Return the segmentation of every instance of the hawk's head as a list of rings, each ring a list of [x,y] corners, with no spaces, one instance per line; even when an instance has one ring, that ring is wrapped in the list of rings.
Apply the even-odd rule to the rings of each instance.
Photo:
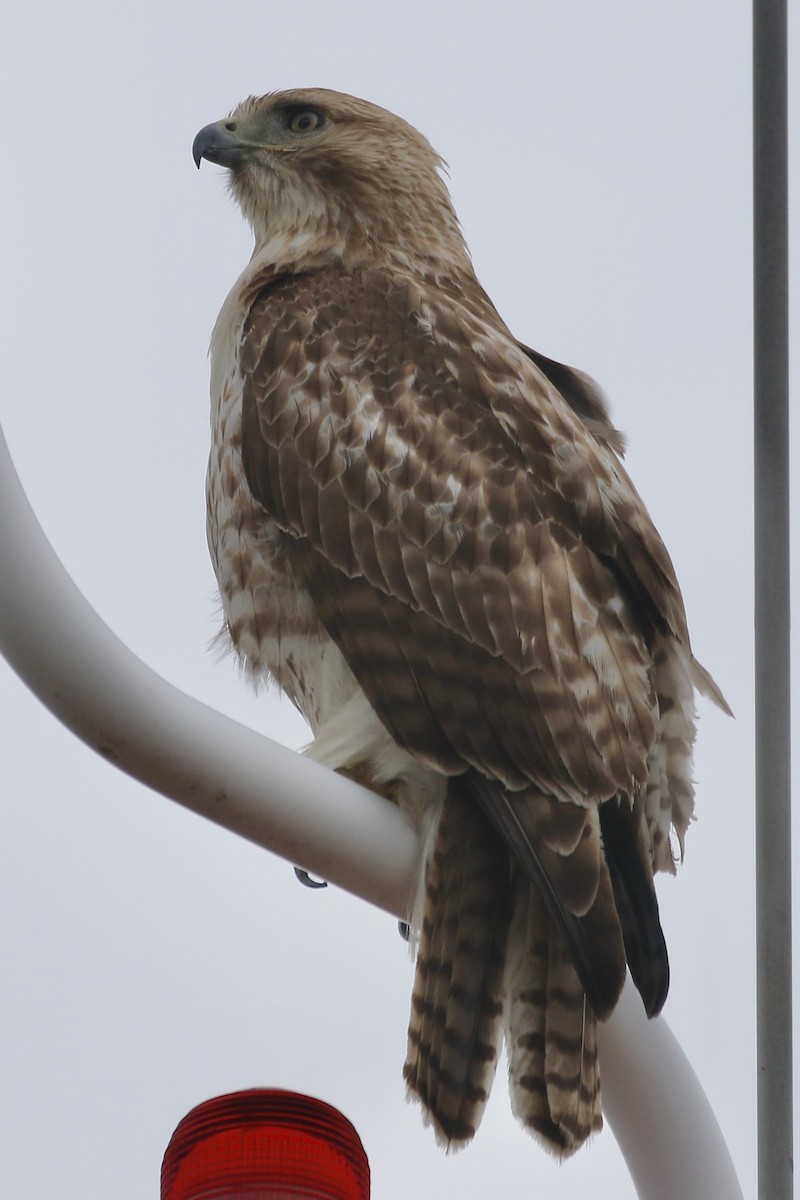
[[[347,263],[373,263],[383,257],[443,260],[465,267],[469,260],[448,193],[439,173],[443,162],[424,137],[404,120],[371,103],[327,89],[306,89],[272,93],[243,101],[228,117],[203,128],[194,140],[193,153],[198,167],[203,157],[230,169],[232,191],[254,231],[257,244],[291,242],[295,250],[305,245],[316,256],[322,248]]]

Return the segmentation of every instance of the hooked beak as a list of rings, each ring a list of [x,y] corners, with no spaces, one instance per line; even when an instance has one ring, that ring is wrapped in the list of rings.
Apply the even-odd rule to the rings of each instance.
[[[243,148],[239,139],[230,131],[226,129],[223,122],[215,122],[202,128],[194,139],[192,150],[193,158],[198,170],[202,159],[229,168],[233,168],[241,164],[244,160]]]

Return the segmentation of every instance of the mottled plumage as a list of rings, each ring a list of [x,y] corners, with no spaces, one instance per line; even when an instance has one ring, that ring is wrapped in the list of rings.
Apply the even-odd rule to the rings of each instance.
[[[669,829],[681,845],[693,809],[694,686],[725,702],[691,656],[683,606],[671,561],[618,457],[623,445],[592,380],[517,343],[475,278],[434,153],[420,133],[382,109],[336,92],[309,90],[253,98],[197,136],[194,154],[230,167],[232,190],[255,232],[255,253],[222,308],[212,340],[212,447],[208,480],[209,539],[230,639],[253,677],[273,676],[304,714],[314,734],[311,756],[379,785],[410,812],[424,834],[426,857],[405,1079],[445,1142],[455,1145],[472,1137],[488,1095],[504,1030],[513,1106],[523,1123],[561,1154],[576,1148],[601,1124],[595,1023],[613,1011],[628,965],[649,1013],[658,1012],[667,994],[668,970],[652,872],[675,869]]]

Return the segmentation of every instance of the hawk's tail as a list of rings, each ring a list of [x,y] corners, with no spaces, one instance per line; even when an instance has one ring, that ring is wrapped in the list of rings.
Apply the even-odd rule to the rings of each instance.
[[[441,1141],[451,1148],[469,1141],[477,1129],[492,1085],[505,1015],[512,1105],[516,1116],[553,1151],[562,1156],[578,1148],[601,1124],[595,1021],[561,935],[546,910],[535,884],[515,866],[503,839],[476,804],[459,792],[459,781],[452,780],[443,808],[428,874],[404,1074],[410,1091],[420,1099]]]
[[[612,1012],[625,978],[626,960],[649,1015],[658,1012],[667,993],[669,970],[639,806],[614,798],[598,808],[561,802],[530,789],[513,794],[473,773],[449,781],[428,873],[405,1070],[407,1085],[421,1100],[441,1139],[450,1145],[470,1140],[480,1120],[496,1067],[503,1013],[505,1017],[512,1105],[518,1118],[559,1156],[575,1151],[601,1124],[596,1022]]]
[[[508,944],[506,976],[506,1037],[512,1110],[516,1116],[547,1148],[562,1157],[576,1151],[602,1124],[599,1070],[597,1056],[597,1022],[566,949],[566,945],[546,909],[537,887],[520,871],[517,881],[513,921]]]
[[[454,793],[459,785],[451,780],[439,822],[432,858],[427,871],[425,902],[413,994],[404,1076],[410,1091],[420,1099],[441,1140],[448,1146],[462,1144],[472,1138],[480,1121],[495,1073],[503,1012],[503,978],[512,901],[509,852],[477,805]]]

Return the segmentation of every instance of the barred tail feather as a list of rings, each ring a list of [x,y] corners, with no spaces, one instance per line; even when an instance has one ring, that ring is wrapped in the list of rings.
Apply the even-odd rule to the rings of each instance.
[[[458,795],[459,780],[452,780],[444,803],[426,883],[426,898],[413,993],[404,1076],[410,1093],[420,1100],[441,1141],[451,1148],[469,1141],[478,1127],[494,1076],[501,1032],[503,973],[511,911],[510,857],[502,841],[478,807]]]
[[[574,1153],[602,1124],[600,1086],[597,1052],[597,1024],[561,936],[548,913],[536,886],[521,873],[516,884],[515,912],[508,943],[506,982],[506,1036],[512,1109],[516,1117],[549,1150],[562,1158]]]

